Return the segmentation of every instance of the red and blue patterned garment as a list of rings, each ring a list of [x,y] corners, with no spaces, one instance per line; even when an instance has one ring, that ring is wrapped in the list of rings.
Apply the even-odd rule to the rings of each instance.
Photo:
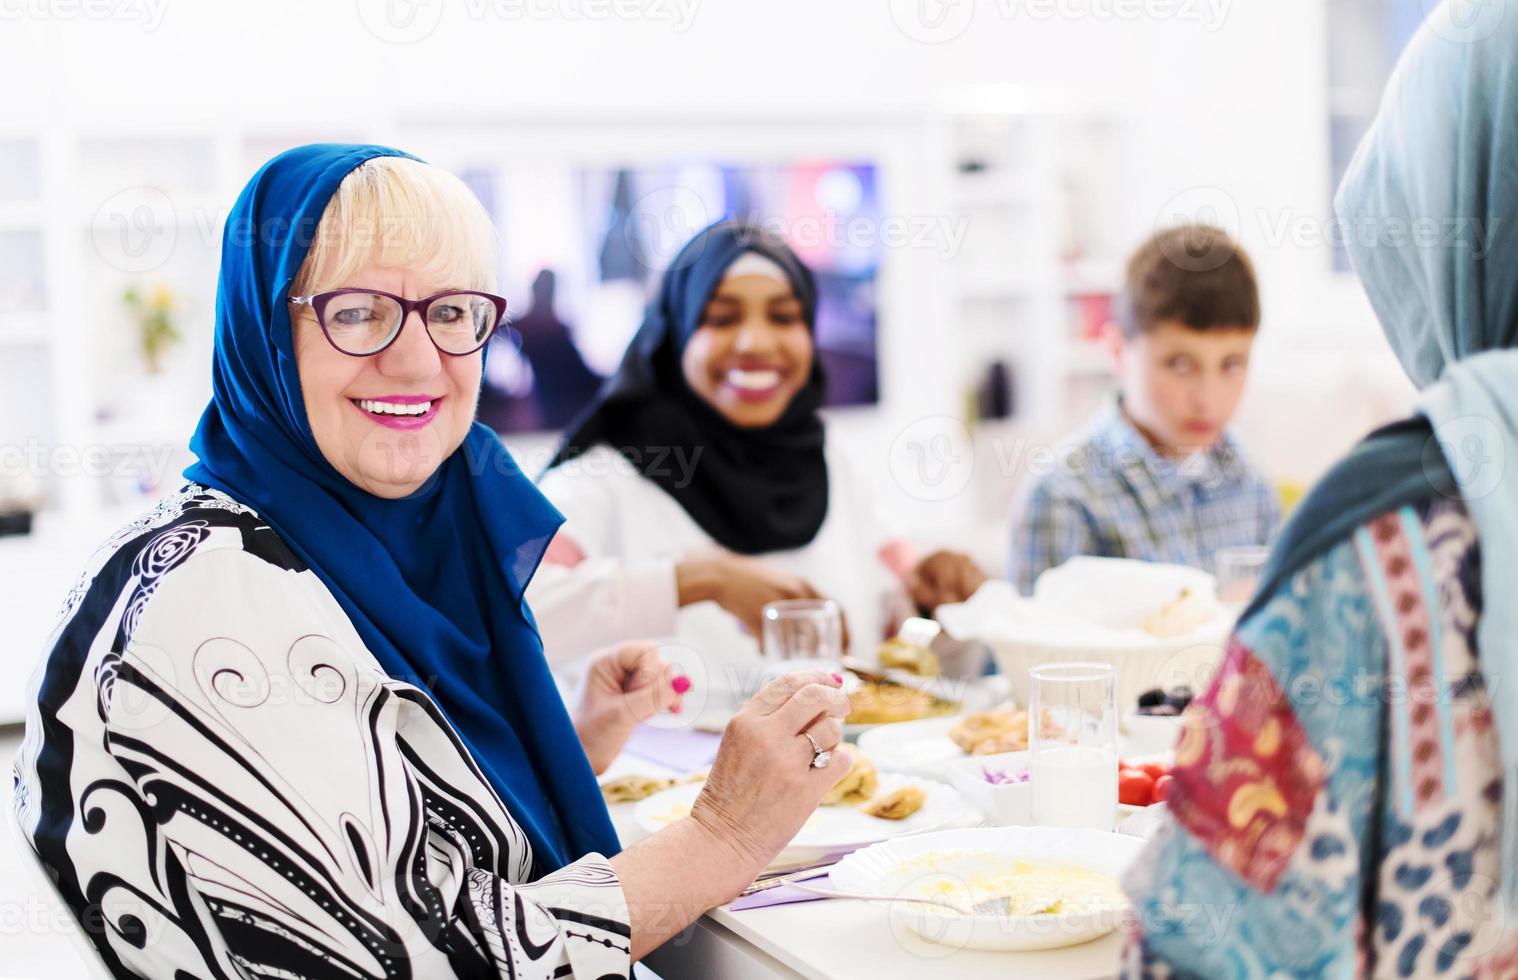
[[[1518,937],[1503,927],[1499,896],[1502,786],[1497,738],[1487,692],[1474,639],[1482,605],[1479,548],[1474,525],[1459,501],[1437,498],[1378,516],[1295,574],[1236,629],[1216,676],[1189,711],[1177,751],[1169,816],[1124,883],[1136,907],[1124,965],[1127,976],[1228,978],[1305,977],[1518,977]]]

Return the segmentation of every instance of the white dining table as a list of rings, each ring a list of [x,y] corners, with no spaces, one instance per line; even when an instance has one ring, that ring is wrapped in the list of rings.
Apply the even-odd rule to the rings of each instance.
[[[1117,932],[1088,943],[1057,950],[1021,953],[975,951],[928,943],[906,929],[893,929],[888,903],[840,899],[827,899],[735,911],[723,905],[707,912],[699,921],[648,958],[647,964],[665,980],[744,980],[773,977],[819,980],[910,980],[936,975],[960,978],[1036,978],[1040,980],[1091,980],[1116,976],[1123,939]],[[625,847],[647,835],[633,817],[634,803],[611,804],[612,820]],[[624,753],[603,777],[635,773],[659,776],[687,775]]]

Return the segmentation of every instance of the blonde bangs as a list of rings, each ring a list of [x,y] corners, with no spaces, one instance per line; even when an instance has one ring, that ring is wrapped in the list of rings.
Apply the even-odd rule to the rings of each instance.
[[[346,176],[321,216],[311,248],[292,287],[292,295],[307,295],[347,286],[360,270],[371,265],[409,269],[429,274],[445,287],[495,292],[497,276],[496,234],[488,213],[462,180],[441,168],[402,157],[378,157],[366,161]]]

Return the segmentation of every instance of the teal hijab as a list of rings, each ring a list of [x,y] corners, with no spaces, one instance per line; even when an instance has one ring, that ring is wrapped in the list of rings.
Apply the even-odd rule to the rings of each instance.
[[[1354,266],[1395,352],[1421,392],[1417,417],[1378,432],[1355,449],[1309,496],[1284,532],[1255,603],[1257,607],[1283,580],[1378,513],[1436,494],[1458,495],[1475,521],[1480,542],[1483,603],[1476,644],[1498,727],[1504,780],[1503,892],[1509,912],[1518,908],[1518,638],[1518,486],[1503,468],[1518,465],[1518,315],[1518,91],[1518,17],[1506,17],[1488,37],[1455,41],[1426,24],[1412,41],[1389,85],[1378,116],[1351,163],[1334,203]]]

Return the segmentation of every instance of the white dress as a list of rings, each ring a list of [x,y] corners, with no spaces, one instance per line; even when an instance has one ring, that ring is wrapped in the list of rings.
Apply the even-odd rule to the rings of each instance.
[[[599,647],[629,639],[666,640],[665,654],[693,675],[692,680],[732,689],[751,687],[748,683],[724,684],[758,663],[758,645],[734,617],[711,601],[678,607],[674,565],[689,552],[716,549],[715,542],[664,489],[640,474],[615,449],[602,445],[544,475],[538,485],[567,519],[560,532],[585,558],[571,568],[546,560],[528,587],[527,598],[551,662],[564,665]],[[854,651],[870,655],[886,629],[901,586],[880,557],[889,540],[870,489],[838,451],[826,450],[830,497],[825,519],[814,539],[801,548],[770,552],[758,557],[782,570],[798,575],[843,608]]]
[[[21,825],[114,974],[127,977],[625,977],[629,970],[629,919],[621,887],[609,861],[595,853],[533,882],[531,846],[427,693],[384,674],[329,591],[256,514],[220,493],[190,484],[106,542],[72,591],[34,678],[26,738],[16,763],[15,803]]]

